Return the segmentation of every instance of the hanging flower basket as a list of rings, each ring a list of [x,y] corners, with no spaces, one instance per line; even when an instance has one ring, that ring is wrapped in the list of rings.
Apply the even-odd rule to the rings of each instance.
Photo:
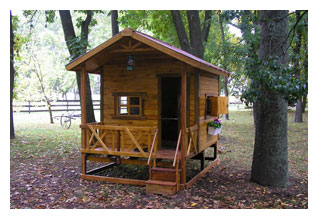
[[[210,127],[208,127],[208,134],[213,135],[213,136],[217,135],[221,133],[222,127],[218,128]]]
[[[222,126],[221,124],[221,120],[220,120],[217,118],[215,118],[214,121],[209,121],[208,124],[208,134],[212,135],[214,136],[219,134],[220,133],[221,133]]]

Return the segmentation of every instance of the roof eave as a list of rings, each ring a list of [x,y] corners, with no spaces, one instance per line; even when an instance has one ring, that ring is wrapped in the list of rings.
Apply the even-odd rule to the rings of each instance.
[[[105,42],[77,58],[73,60],[68,64],[66,66],[66,70],[71,71],[77,71],[80,65],[88,60],[93,56],[108,47],[115,43],[119,40],[124,37],[131,37],[145,44],[166,54],[188,64],[194,67],[207,72],[210,73],[227,77],[229,77],[230,73],[218,67],[212,65],[212,63],[210,67],[210,63],[206,64],[204,62],[200,62],[190,57],[176,51],[153,40],[150,36],[146,37],[146,35],[142,33],[138,32],[137,33],[130,28],[126,28],[118,34],[114,36]],[[194,55],[189,55],[192,56]]]

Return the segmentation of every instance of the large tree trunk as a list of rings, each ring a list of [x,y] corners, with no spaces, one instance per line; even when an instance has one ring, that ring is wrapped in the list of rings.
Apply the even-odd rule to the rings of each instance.
[[[112,36],[114,36],[119,33],[119,29],[118,16],[118,11],[116,10],[112,10],[111,13],[111,20],[112,32]]]
[[[282,95],[273,92],[261,85],[264,98],[259,98],[255,104],[255,123],[256,125],[254,151],[251,175],[251,180],[262,185],[275,186],[287,186],[289,177],[288,164],[287,133],[287,102]],[[271,56],[277,55],[281,58],[281,62],[286,65],[288,61],[287,39],[288,29],[288,11],[261,11],[261,36],[259,52],[259,57],[264,60]]]
[[[13,118],[13,97],[14,79],[14,54],[13,49],[14,41],[14,37],[12,23],[12,15],[10,10],[10,139],[14,139],[15,137],[14,125]]]
[[[188,22],[189,26],[189,35],[190,39],[191,53],[196,56],[202,59],[203,59],[204,55],[204,50],[202,37],[202,33],[201,29],[200,24],[199,12],[196,10],[188,10],[187,13]]]
[[[177,34],[179,42],[180,45],[183,50],[190,53],[192,52],[191,49],[188,37],[187,36],[183,21],[181,16],[180,11],[176,10],[172,10],[174,11],[171,11],[172,16],[175,27]]]
[[[72,46],[72,40],[76,38],[76,37],[73,24],[71,17],[70,11],[68,10],[60,10],[59,12],[63,29],[65,38],[65,41],[71,57],[75,58],[86,52],[86,48],[82,48],[79,50],[75,50]],[[86,86],[87,84],[86,92],[87,90],[86,99],[86,118],[88,123],[97,121],[95,119],[95,118],[93,106],[92,101],[92,97],[91,93],[90,82],[88,74],[87,75],[87,81]],[[81,28],[81,40],[87,40],[88,38],[89,29],[88,28],[92,18],[92,12],[88,11],[86,20],[82,23]],[[76,76],[78,88],[79,91],[81,91],[81,85],[80,72],[76,72]],[[80,94],[80,99],[84,98],[83,97],[82,98]]]
[[[295,73],[294,73],[296,78],[300,79],[300,74],[301,74],[300,70],[299,59],[300,51],[302,43],[301,41],[302,37],[302,31],[300,27],[298,26],[296,31],[297,33],[297,39],[295,48],[293,48],[294,62],[293,60],[294,69]],[[296,105],[296,109],[294,122],[298,123],[302,123],[303,121],[303,105],[302,98],[303,97],[299,98]],[[298,22],[301,18],[301,11],[297,10],[296,13],[296,22]]]

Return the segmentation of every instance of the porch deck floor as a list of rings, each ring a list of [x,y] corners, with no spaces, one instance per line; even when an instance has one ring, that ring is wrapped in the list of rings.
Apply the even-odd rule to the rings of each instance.
[[[168,149],[158,149],[157,152],[156,157],[160,159],[168,159],[172,160],[174,159],[175,151],[176,150]],[[178,155],[178,159],[181,159],[181,154],[179,153],[181,153],[179,149]]]
[[[159,159],[164,159],[173,160],[174,158],[175,153],[175,149],[158,149],[157,152],[156,157]],[[105,152],[104,148],[100,147],[98,147],[94,149],[95,152],[99,154],[105,154]],[[134,149],[129,150],[131,151],[125,151],[128,152],[136,153],[138,154],[139,152],[134,150]],[[181,152],[179,149],[178,154],[178,158],[176,159],[181,159]],[[112,149],[111,147],[107,147],[109,151],[112,151]],[[148,155],[148,152],[144,152],[147,153]],[[92,153],[94,152],[89,152]],[[89,153],[88,151],[87,153]]]

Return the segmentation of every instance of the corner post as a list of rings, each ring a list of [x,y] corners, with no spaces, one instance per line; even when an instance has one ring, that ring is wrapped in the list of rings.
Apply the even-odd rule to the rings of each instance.
[[[86,124],[86,82],[87,84],[86,79],[87,76],[86,67],[84,63],[81,67],[81,85],[80,92],[81,110],[81,123],[82,125]]]
[[[100,122],[104,123],[104,68],[103,66],[100,70]]]
[[[83,65],[81,67],[81,81],[80,94],[81,114],[81,125],[84,125],[86,124],[86,78],[87,76],[86,67],[87,66]],[[86,148],[86,141],[87,131],[85,127],[83,126],[82,126],[81,131],[81,148],[84,149]],[[86,173],[86,157],[85,153],[82,153],[81,158],[81,164],[82,164],[81,168],[81,172],[84,176]]]
[[[181,175],[182,184],[186,184],[186,163],[185,159],[186,145],[186,103],[187,83],[187,69],[186,64],[182,63],[181,82],[181,107],[180,111],[181,117],[180,121],[181,137],[181,161],[182,177]]]

